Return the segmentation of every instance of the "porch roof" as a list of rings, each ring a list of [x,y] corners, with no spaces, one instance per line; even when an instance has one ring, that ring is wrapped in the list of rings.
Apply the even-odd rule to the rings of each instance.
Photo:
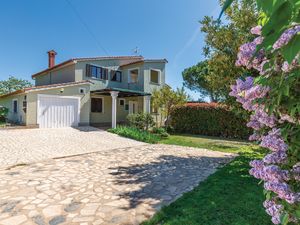
[[[116,91],[119,92],[118,97],[126,97],[143,96],[149,96],[152,94],[141,91],[128,89],[118,88],[105,88],[107,89],[103,89],[91,91],[92,94],[106,95],[110,95],[111,90],[112,91]]]

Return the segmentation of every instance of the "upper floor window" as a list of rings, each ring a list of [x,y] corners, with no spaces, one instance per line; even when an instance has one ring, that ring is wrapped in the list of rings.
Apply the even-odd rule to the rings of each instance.
[[[86,67],[86,75],[87,77],[91,77],[93,78],[107,80],[108,78],[108,69],[106,68],[104,68],[92,65],[87,64]]]
[[[161,83],[159,81],[160,75],[160,71],[158,70],[151,69],[150,72],[150,82],[153,83],[157,84]]]
[[[139,71],[138,69],[131,69],[133,70],[129,70],[129,83],[138,83],[138,79]]]
[[[123,82],[122,81],[122,72],[120,71],[111,70],[111,81]]]

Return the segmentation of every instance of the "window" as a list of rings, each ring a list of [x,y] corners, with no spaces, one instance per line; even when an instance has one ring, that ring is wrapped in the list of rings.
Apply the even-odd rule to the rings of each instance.
[[[138,82],[138,78],[139,70],[137,69],[133,69],[129,71],[129,83],[136,83]]]
[[[27,101],[23,101],[23,110],[25,114],[27,111]]]
[[[111,81],[123,82],[122,81],[122,72],[120,71],[111,70]]]
[[[92,98],[91,101],[91,112],[98,113],[102,113],[103,111],[103,98]]]
[[[154,69],[150,70],[150,82],[152,83],[159,84],[160,71],[158,70],[152,70]]]
[[[120,99],[119,102],[120,106],[124,106],[125,104],[125,100],[124,99]]]
[[[13,100],[13,111],[14,113],[18,113],[18,100],[14,99],[16,100]]]
[[[86,67],[86,75],[87,77],[91,77],[93,78],[107,80],[108,76],[108,69],[106,68],[104,68],[92,65],[87,64]]]

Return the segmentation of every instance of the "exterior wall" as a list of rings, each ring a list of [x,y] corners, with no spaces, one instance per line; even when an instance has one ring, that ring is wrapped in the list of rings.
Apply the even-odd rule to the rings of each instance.
[[[80,85],[69,87],[65,87],[63,93],[61,93],[61,89],[55,89],[39,91],[31,92],[27,94],[27,125],[36,125],[37,123],[37,106],[38,94],[52,95],[61,96],[76,96],[81,98],[80,113],[80,125],[89,125],[90,117],[90,88],[88,84],[83,84],[85,85]],[[86,94],[80,94],[79,92],[79,88],[85,88],[86,90]]]
[[[144,78],[143,82],[144,86],[144,91],[148,93],[152,93],[155,89],[159,89],[165,85],[165,63],[159,62],[145,62],[143,67],[144,71]],[[151,83],[150,78],[150,73],[151,69],[160,70],[159,84],[157,84]]]
[[[121,88],[142,91],[146,92],[151,93],[156,89],[162,87],[165,83],[165,62],[151,62],[139,63],[123,67],[118,67],[118,60],[105,60],[103,61],[96,61],[82,62],[78,62],[75,67],[75,73],[76,81],[85,80],[91,80],[94,84],[91,89],[96,90],[107,88],[109,87],[114,88]],[[86,64],[90,64],[107,68],[110,70],[122,70],[122,82],[111,81],[110,72],[109,73],[108,80],[104,80],[94,79],[86,76]],[[155,69],[160,70],[160,81],[159,85],[150,82],[150,69]],[[138,69],[139,71],[138,84],[129,84],[129,71],[133,69]]]
[[[61,83],[74,82],[75,80],[75,65],[71,65],[64,67],[60,68],[57,70],[52,71],[44,75],[38,76],[35,79],[35,86],[40,86],[44,85],[57,84]]]
[[[98,95],[93,97],[102,97],[104,101],[104,109],[102,113],[94,113],[90,112],[90,123],[92,124],[111,123],[112,121],[112,100],[111,96],[102,96]],[[138,103],[138,112],[142,112],[143,110],[143,97],[129,97],[125,98],[119,98],[117,100],[117,122],[125,122],[126,120],[127,115],[129,114],[129,110],[126,110],[125,106],[126,104],[129,104],[129,101],[137,101]],[[124,99],[125,100],[125,104],[124,106],[121,106],[119,102],[120,99]]]
[[[9,109],[8,118],[9,121],[19,124],[26,124],[26,115],[27,115],[23,110],[23,103],[25,95],[26,94],[21,94],[19,95],[9,96],[5,98],[0,98],[0,105],[5,107]],[[18,112],[16,113],[13,112],[13,100],[16,99],[18,100]]]

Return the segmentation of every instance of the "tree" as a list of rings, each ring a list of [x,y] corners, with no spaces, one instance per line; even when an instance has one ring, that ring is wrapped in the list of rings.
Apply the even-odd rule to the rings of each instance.
[[[175,90],[173,90],[170,86],[166,85],[164,87],[158,90],[155,90],[152,95],[152,107],[159,109],[164,117],[166,122],[167,126],[170,118],[170,115],[174,107],[184,105],[189,97],[185,92],[183,88]]]
[[[240,0],[233,3],[232,7],[225,12],[227,22],[223,23],[208,16],[207,16],[200,22],[201,26],[201,31],[205,33],[205,47],[202,49],[206,60],[197,65],[198,69],[198,74],[201,75],[199,80],[193,78],[194,73],[190,73],[191,76],[185,76],[184,78],[186,85],[191,81],[195,80],[194,85],[188,87],[190,88],[194,88],[198,85],[197,89],[202,91],[205,90],[216,95],[217,99],[223,99],[230,103],[234,103],[233,99],[229,96],[230,86],[241,74],[252,72],[254,76],[259,74],[253,70],[245,68],[236,67],[235,64],[237,57],[237,53],[240,46],[254,37],[249,31],[252,27],[256,25],[258,20],[258,12],[256,8],[255,0]],[[219,4],[223,5],[225,1],[221,0]],[[202,75],[206,78],[202,80]]]
[[[200,93],[202,99],[203,97],[209,96],[211,101],[213,102],[217,102],[221,100],[221,93],[219,89],[215,89],[213,85],[211,85],[210,79],[211,73],[209,69],[208,61],[206,60],[201,62],[194,66],[188,68],[184,70],[182,74],[184,82],[184,86],[190,89],[190,90],[197,91]]]
[[[17,77],[11,76],[10,76],[8,80],[6,80],[0,81],[0,95],[2,95],[6,94],[32,86],[32,83],[26,80],[15,78]]]

